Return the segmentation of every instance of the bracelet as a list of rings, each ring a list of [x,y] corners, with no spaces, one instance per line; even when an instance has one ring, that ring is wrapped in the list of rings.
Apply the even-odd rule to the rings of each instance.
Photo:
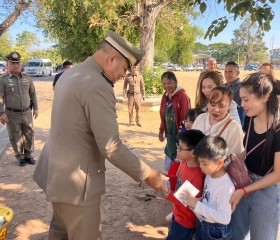
[[[246,194],[247,196],[247,192],[244,187],[236,189],[239,190],[243,190],[245,196]]]

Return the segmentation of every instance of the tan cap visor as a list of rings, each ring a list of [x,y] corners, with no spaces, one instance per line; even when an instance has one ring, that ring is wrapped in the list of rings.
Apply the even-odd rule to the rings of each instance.
[[[134,56],[133,54],[132,54],[124,48],[119,44],[112,38],[109,36],[108,36],[104,39],[117,50],[126,58],[127,58],[131,65],[134,66],[136,64],[137,60]]]

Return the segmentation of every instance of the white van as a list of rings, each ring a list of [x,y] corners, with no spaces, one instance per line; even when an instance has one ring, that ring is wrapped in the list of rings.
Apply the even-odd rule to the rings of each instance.
[[[50,59],[32,59],[28,61],[24,67],[24,70],[25,74],[33,76],[51,76],[53,72],[53,68],[52,63]]]

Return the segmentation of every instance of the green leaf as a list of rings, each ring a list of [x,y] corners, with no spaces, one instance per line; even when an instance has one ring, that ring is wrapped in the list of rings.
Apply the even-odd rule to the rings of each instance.
[[[206,3],[204,2],[200,4],[200,12],[203,13],[204,13],[207,7]]]

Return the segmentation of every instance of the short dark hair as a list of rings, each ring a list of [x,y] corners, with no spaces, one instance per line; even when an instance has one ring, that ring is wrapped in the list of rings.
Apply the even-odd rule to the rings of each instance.
[[[205,158],[212,161],[217,161],[221,159],[226,159],[227,157],[228,150],[226,141],[221,137],[212,135],[211,135],[204,137],[197,145],[194,150],[194,154],[198,157]]]
[[[63,62],[63,68],[64,68],[70,65],[74,65],[73,64],[71,61],[67,60]]]
[[[197,145],[205,136],[200,130],[190,129],[192,130],[183,131],[185,132],[180,132],[178,136],[178,139],[187,145],[189,148],[194,149]]]
[[[188,117],[190,120],[190,121],[194,122],[197,117],[202,113],[204,112],[200,109],[196,108],[193,108],[189,110],[185,116],[184,118],[186,121]]]
[[[235,62],[234,61],[230,61],[226,63],[225,67],[230,65],[231,66],[235,67],[235,68],[239,69],[239,65]]]
[[[177,80],[176,76],[173,72],[169,71],[167,71],[163,73],[161,77],[161,79],[162,81],[164,77],[165,78],[172,80],[177,84],[178,81]]]

